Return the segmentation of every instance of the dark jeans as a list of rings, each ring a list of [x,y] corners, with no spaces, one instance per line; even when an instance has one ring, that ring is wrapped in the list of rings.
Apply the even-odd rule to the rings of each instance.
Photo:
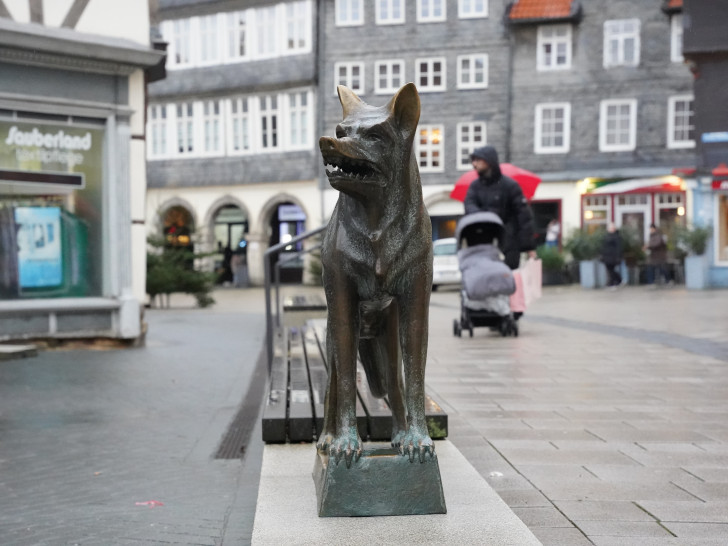
[[[622,277],[619,270],[621,265],[622,264],[619,263],[615,264],[605,264],[607,270],[608,278],[607,286],[615,286],[620,285],[622,281]]]
[[[667,283],[669,279],[667,264],[660,263],[658,264],[648,264],[647,271],[647,283],[652,284],[661,277],[663,283]]]

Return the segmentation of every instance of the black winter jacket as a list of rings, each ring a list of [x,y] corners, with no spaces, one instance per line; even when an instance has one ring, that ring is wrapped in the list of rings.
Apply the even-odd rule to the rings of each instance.
[[[612,266],[621,263],[623,256],[623,247],[621,237],[618,230],[611,233],[607,233],[604,238],[601,251],[601,261],[608,266]]]
[[[486,160],[490,168],[489,173],[481,173],[478,179],[473,181],[467,191],[464,203],[465,207],[465,214],[482,211],[496,212],[503,222],[505,234],[499,246],[506,258],[506,263],[513,269],[518,267],[521,252],[535,249],[534,227],[533,216],[521,189],[517,182],[501,173],[497,153],[493,147],[486,147],[487,152],[492,156]]]

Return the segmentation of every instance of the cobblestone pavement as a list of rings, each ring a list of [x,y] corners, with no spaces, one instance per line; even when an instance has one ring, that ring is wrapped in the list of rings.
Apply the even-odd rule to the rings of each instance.
[[[452,322],[460,310],[457,291],[437,291],[432,297],[427,385],[449,412],[451,440],[546,546],[728,545],[728,291],[689,292],[681,288],[650,291],[643,287],[630,287],[614,292],[549,287],[522,319],[519,338],[503,338],[480,327],[472,338],[452,336]],[[145,349],[44,351],[36,358],[0,362],[0,545],[248,544],[252,527],[262,446],[256,429],[243,460],[215,460],[215,453],[248,388],[263,343],[264,327],[262,290],[219,290],[212,310],[194,309],[190,300],[174,295],[171,310],[148,310],[149,332]],[[136,505],[158,500],[163,506]]]
[[[545,288],[543,298],[534,303],[522,319],[519,338],[502,338],[485,328],[475,329],[475,337],[454,338],[452,323],[460,310],[456,291],[432,294],[427,388],[441,397],[449,415],[450,439],[546,546],[595,545],[599,546],[654,545],[710,546],[728,544],[728,291],[690,292],[680,288],[651,291],[643,287],[627,287],[618,291],[584,291],[579,287]]]
[[[154,545],[161,544],[229,545],[247,544],[252,530],[262,449],[261,441],[252,442],[244,460],[214,460],[214,454],[247,389],[263,343],[262,291],[217,292],[218,305],[209,310],[192,309],[190,300],[173,295],[173,309],[147,311],[149,329],[146,348],[107,350],[43,350],[38,357],[0,362],[0,542],[1,546],[49,545]],[[259,428],[252,437],[260,439]]]

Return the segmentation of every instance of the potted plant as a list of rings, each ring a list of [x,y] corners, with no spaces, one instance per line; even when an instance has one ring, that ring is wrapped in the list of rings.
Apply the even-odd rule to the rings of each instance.
[[[577,228],[575,228],[571,233],[565,244],[565,248],[571,255],[575,261],[579,262],[579,276],[581,286],[585,288],[598,288],[606,285],[606,269],[599,259],[604,234],[603,230],[596,230],[591,232]]]
[[[565,284],[564,273],[565,259],[562,253],[557,247],[542,245],[536,249],[537,256],[541,260],[543,273],[542,282],[543,286],[558,285]]]
[[[708,270],[708,266],[706,253],[712,230],[710,226],[682,226],[676,229],[677,246],[687,253],[684,260],[685,278],[686,288],[699,290],[707,288],[708,282],[707,274]]]
[[[639,265],[644,263],[646,255],[643,247],[644,243],[641,232],[636,228],[629,226],[622,226],[619,231],[622,242],[623,256],[622,274],[623,278],[628,280],[629,284],[639,284]]]

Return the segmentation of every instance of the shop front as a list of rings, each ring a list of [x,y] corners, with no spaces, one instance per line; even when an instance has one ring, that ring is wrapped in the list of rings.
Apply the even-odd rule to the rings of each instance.
[[[583,181],[585,192],[582,196],[582,224],[590,232],[600,228],[605,229],[608,223],[614,223],[617,227],[630,229],[643,241],[647,241],[649,234],[649,225],[654,224],[667,234],[671,233],[675,225],[685,225],[687,206],[686,183],[681,177],[674,175],[667,175],[662,177],[631,179],[602,179],[590,178]]]
[[[135,220],[136,212],[144,198],[144,70],[157,65],[164,54],[132,41],[83,35],[69,31],[3,20],[0,38],[0,112],[0,341],[13,339],[94,337],[137,338],[142,334],[141,303],[144,290],[144,258],[136,255],[138,232],[143,238],[144,224]],[[8,54],[10,44],[21,55]]]

